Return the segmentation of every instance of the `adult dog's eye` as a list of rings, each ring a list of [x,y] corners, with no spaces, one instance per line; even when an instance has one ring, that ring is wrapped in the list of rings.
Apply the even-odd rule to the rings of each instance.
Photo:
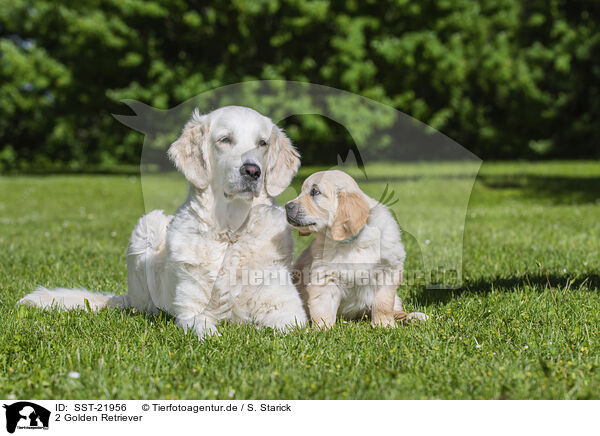
[[[321,194],[321,193],[317,188],[313,188],[310,192],[310,194],[313,198],[314,197]]]
[[[263,147],[267,146],[267,142],[263,139],[262,139],[258,141],[258,145],[261,147]]]
[[[229,136],[226,136],[219,138],[217,142],[225,144],[231,144],[232,141],[230,137]]]

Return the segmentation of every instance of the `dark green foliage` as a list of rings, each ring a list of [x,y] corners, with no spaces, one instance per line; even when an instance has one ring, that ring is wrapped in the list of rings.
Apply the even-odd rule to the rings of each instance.
[[[531,157],[597,157],[600,138],[600,5],[595,1],[521,0],[389,1],[323,0],[186,1],[180,0],[80,0],[76,2],[35,0],[0,0],[0,169],[22,169],[58,166],[76,169],[138,162],[142,137],[114,120],[110,114],[129,112],[119,101],[125,98],[136,99],[159,108],[170,108],[210,88],[253,79],[281,79],[307,81],[347,90],[389,104],[438,129],[483,158]],[[319,161],[318,148],[348,140],[342,131],[321,118],[296,117],[295,139],[304,146],[305,163]]]

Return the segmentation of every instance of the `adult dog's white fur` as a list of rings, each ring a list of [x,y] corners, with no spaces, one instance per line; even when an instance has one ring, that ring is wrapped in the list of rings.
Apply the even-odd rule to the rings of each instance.
[[[396,320],[427,319],[426,315],[416,312],[408,314],[403,311],[402,303],[396,292],[401,280],[405,255],[399,228],[388,208],[365,194],[352,177],[341,171],[326,171],[313,174],[304,182],[300,196],[286,204],[287,221],[302,234],[314,233],[315,237],[311,244],[298,258],[295,268],[299,273],[298,288],[314,325],[329,327],[334,324],[338,315],[348,318],[357,318],[367,314],[371,314],[371,321],[374,326],[394,326]],[[387,280],[383,280],[383,272],[387,273]]]
[[[142,217],[133,230],[127,254],[128,295],[124,296],[105,295],[81,290],[39,288],[18,303],[42,307],[56,306],[66,308],[85,307],[85,299],[94,310],[106,306],[133,308],[152,313],[160,309],[174,316],[177,324],[186,330],[191,328],[200,337],[216,333],[218,321],[249,322],[282,330],[306,323],[306,316],[298,293],[289,276],[293,250],[291,230],[287,225],[283,209],[275,204],[273,197],[279,195],[289,184],[299,167],[299,155],[283,132],[268,118],[249,108],[228,106],[204,115],[195,112],[178,139],[168,150],[169,156],[189,182],[189,192],[186,200],[172,217],[155,210]]]

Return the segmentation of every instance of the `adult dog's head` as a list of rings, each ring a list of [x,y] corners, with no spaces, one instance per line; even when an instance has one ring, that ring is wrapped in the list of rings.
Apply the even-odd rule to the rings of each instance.
[[[303,235],[325,231],[336,241],[342,241],[357,235],[367,222],[370,210],[369,199],[360,189],[354,179],[342,171],[335,170],[318,172],[313,174],[304,181],[300,195],[295,199],[287,203],[285,207],[288,222]]]
[[[261,193],[263,188],[270,198],[279,195],[289,184],[296,173],[300,164],[299,155],[285,134],[268,118],[249,108],[236,106],[226,106],[204,115],[195,111],[190,121],[186,124],[180,137],[169,147],[168,154],[170,158],[191,184],[200,189],[204,189],[211,185],[215,195],[222,195],[228,199],[242,199],[249,200]]]

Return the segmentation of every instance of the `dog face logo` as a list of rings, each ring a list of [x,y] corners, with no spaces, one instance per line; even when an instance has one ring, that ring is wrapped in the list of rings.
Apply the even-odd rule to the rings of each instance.
[[[2,405],[6,410],[6,428],[9,433],[14,433],[17,428],[22,429],[48,429],[50,416],[51,415],[50,411],[45,408],[34,403],[22,401],[23,402],[17,402],[10,405]]]

